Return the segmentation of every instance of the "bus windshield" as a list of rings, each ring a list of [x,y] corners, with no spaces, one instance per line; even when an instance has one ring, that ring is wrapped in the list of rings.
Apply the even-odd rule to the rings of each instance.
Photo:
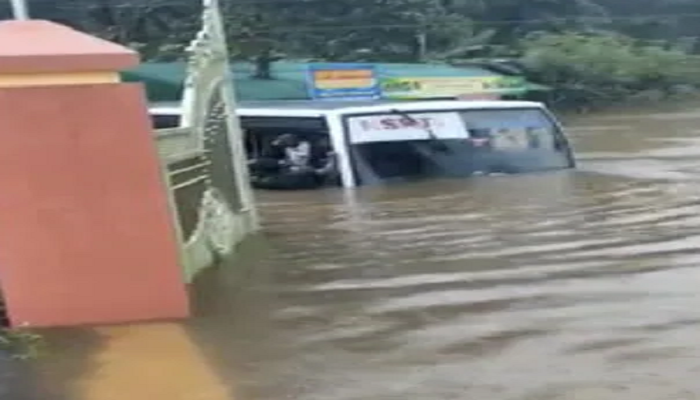
[[[379,114],[346,116],[347,134],[353,166],[358,185],[378,183],[384,181],[442,177],[462,177],[480,174],[504,173],[509,174],[569,168],[573,167],[574,162],[566,139],[550,116],[540,108],[517,109],[452,110],[448,111],[413,112],[393,111]]]

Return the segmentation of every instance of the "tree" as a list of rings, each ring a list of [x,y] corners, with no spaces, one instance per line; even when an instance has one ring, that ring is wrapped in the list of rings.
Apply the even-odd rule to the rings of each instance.
[[[255,65],[254,78],[274,79],[272,64],[282,58],[300,60],[395,62],[433,61],[459,64],[505,57],[513,61],[501,66],[517,74],[516,64],[525,65],[536,79],[552,84],[573,95],[585,92],[587,98],[603,97],[620,98],[646,87],[667,89],[680,82],[697,83],[693,62],[698,61],[686,53],[700,50],[700,41],[696,37],[700,8],[697,0],[334,0],[221,0],[231,54],[235,59],[249,61]],[[53,2],[42,0],[37,6],[51,19],[61,20],[98,35],[139,49],[147,60],[172,60],[184,57],[184,49],[199,28],[200,0],[151,0],[145,3],[134,0],[66,0]]]
[[[139,50],[146,59],[159,61],[180,59],[184,58],[184,50],[199,28],[201,8],[198,1],[188,0],[176,5],[167,0],[153,0],[146,3],[119,3],[109,0],[65,0],[54,11],[54,20],[61,20],[82,30],[87,31],[105,39],[123,44]]]
[[[233,1],[227,13],[232,39],[243,47],[241,53],[249,56],[259,51],[269,52],[271,48],[292,58],[326,59],[338,61],[380,60],[393,61],[415,61],[426,55],[422,40],[428,40],[436,45],[442,45],[458,37],[463,28],[469,28],[468,18],[450,12],[437,0],[339,0],[335,1],[301,0],[287,2],[282,6],[276,2],[262,0],[256,4],[252,2],[237,7]]]
[[[530,77],[539,81],[556,87],[570,99],[582,99],[586,102],[604,103],[624,99],[641,92],[653,90],[663,94],[672,92],[680,86],[700,86],[700,57],[691,55],[681,50],[641,44],[630,37],[613,33],[586,34],[577,32],[545,33],[533,35],[522,42],[523,52],[522,62],[530,73]]]

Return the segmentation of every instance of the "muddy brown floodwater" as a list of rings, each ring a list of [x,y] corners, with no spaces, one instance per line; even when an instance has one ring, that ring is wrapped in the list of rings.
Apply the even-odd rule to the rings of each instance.
[[[568,126],[581,163],[578,171],[411,184],[346,192],[261,193],[267,235],[245,247],[246,259],[238,265],[204,274],[194,287],[197,317],[180,329],[212,373],[226,388],[226,398],[245,400],[407,400],[485,399],[494,400],[614,400],[700,399],[700,118],[700,104],[676,108],[613,112],[569,119]],[[111,359],[96,361],[94,356],[125,333],[75,330],[48,335],[55,348],[42,364],[56,399],[112,400],[107,397],[79,395],[108,365]],[[159,367],[126,360],[124,369],[159,377]],[[175,382],[191,378],[182,370],[168,379]],[[168,346],[148,357],[168,357]],[[209,388],[191,385],[190,389],[206,394]],[[122,380],[120,388],[139,383]],[[80,380],[82,390],[68,383]],[[157,336],[143,348],[162,340]]]

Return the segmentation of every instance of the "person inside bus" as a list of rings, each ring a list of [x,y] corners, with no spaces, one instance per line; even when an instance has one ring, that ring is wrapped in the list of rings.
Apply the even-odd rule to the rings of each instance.
[[[303,141],[296,135],[289,133],[278,136],[263,150],[261,155],[249,162],[249,166],[255,175],[277,173],[287,169],[294,170],[303,170],[308,164],[311,152],[311,146],[307,141]]]
[[[311,164],[319,181],[322,186],[339,185],[339,172],[337,162],[337,156],[333,149],[328,136],[324,136],[318,140],[312,148]]]
[[[252,160],[249,164],[254,186],[262,188],[277,189],[309,189],[323,185],[324,178],[333,171],[328,150],[321,145],[314,146],[308,141],[300,139],[296,134],[287,133],[280,136],[272,142],[259,158]]]

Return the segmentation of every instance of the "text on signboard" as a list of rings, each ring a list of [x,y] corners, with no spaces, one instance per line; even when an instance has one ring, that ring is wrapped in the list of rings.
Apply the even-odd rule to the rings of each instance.
[[[347,79],[351,80],[360,79],[366,79],[370,80],[374,78],[374,73],[370,70],[322,70],[314,72],[314,78],[317,80],[343,80]]]

